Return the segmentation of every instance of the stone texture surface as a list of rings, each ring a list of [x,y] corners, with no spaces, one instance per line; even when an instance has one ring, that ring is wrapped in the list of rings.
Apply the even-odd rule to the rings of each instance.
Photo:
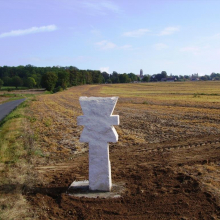
[[[80,141],[89,143],[89,186],[90,190],[111,191],[112,184],[111,177],[111,167],[109,157],[109,147],[108,142],[118,142],[118,135],[113,125],[119,125],[119,115],[112,115],[113,112],[118,99],[117,97],[81,97],[79,99],[84,115],[77,118],[78,125],[83,125],[84,129],[80,137]]]

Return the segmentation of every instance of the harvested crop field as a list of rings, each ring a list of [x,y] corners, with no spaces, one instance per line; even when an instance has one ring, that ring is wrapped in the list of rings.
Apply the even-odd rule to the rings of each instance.
[[[39,219],[220,219],[220,82],[184,82],[182,83],[152,83],[130,84],[93,85],[78,86],[56,94],[37,96],[36,100],[31,102],[29,114],[31,126],[37,138],[38,146],[47,157],[34,166],[42,182],[36,183],[35,187],[26,191],[26,197],[35,213],[35,217]],[[119,142],[110,145],[110,156],[112,171],[112,183],[119,183],[124,185],[124,190],[120,198],[80,198],[71,196],[66,193],[69,185],[74,181],[84,180],[88,179],[88,144],[78,142],[83,126],[77,126],[76,119],[82,113],[79,101],[79,96],[115,96],[119,97],[114,113],[120,115],[120,126],[115,126],[119,136]]]

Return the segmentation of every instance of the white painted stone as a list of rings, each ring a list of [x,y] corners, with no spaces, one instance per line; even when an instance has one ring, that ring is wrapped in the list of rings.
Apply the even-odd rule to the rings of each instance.
[[[113,125],[119,125],[119,115],[112,115],[113,112],[118,99],[118,97],[81,97],[79,99],[84,115],[77,118],[78,125],[84,125],[84,129],[82,133],[80,138],[80,142],[85,142],[89,143],[89,186],[90,190],[111,191],[112,184],[111,177],[111,167],[109,157],[109,147],[108,142],[118,142],[118,135]]]

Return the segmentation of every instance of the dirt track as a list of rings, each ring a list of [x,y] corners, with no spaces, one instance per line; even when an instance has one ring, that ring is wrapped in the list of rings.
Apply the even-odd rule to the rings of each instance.
[[[31,106],[33,117],[40,119],[34,122],[33,126],[42,138],[41,145],[44,150],[48,152],[55,163],[39,165],[36,169],[43,180],[43,183],[26,192],[27,198],[40,219],[220,219],[219,201],[220,191],[220,167],[220,121],[219,110],[206,107],[202,108],[197,106],[185,107],[177,105],[168,105],[164,102],[147,105],[139,103],[138,99],[134,99],[136,103],[126,98],[121,97],[116,107],[114,114],[119,114],[121,123],[117,128],[120,138],[118,143],[110,145],[110,155],[113,183],[123,183],[125,188],[121,198],[113,199],[93,199],[72,197],[66,194],[67,188],[73,181],[88,179],[88,158],[87,145],[77,142],[82,129],[76,126],[76,117],[82,114],[78,101],[79,95],[100,96],[101,85],[90,87],[82,86],[62,93],[51,96],[43,96]]]

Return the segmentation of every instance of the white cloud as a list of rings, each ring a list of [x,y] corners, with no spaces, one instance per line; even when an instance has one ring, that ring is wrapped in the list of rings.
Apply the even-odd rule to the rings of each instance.
[[[162,30],[159,34],[159,36],[170,35],[171,35],[180,30],[180,28],[178,27],[166,27],[166,28]]]
[[[105,50],[116,49],[127,50],[131,50],[133,49],[132,45],[127,45],[119,46],[109,41],[105,40],[102,41],[94,43],[100,48],[98,49]]]
[[[46,32],[53,31],[57,30],[57,29],[56,25],[47,25],[49,26],[33,27],[32,27],[28,29],[13,30],[9,32],[7,32],[0,34],[0,38],[15,36],[19,36],[24,35],[37,33],[42,32]]]
[[[220,38],[220,33],[218,33],[214,35],[207,38],[207,40],[219,40]]]
[[[101,32],[100,31],[96,29],[92,29],[90,32],[94,35],[99,36],[101,35]]]
[[[191,46],[187,47],[184,47],[179,50],[182,52],[190,52],[194,54],[198,54],[200,52],[200,48],[198,47]]]
[[[109,73],[109,67],[100,67],[100,71],[102,72],[106,72]]]
[[[169,47],[165,44],[161,43],[156,43],[158,44],[154,44],[153,46],[156,50],[160,50],[168,48]]]
[[[100,3],[102,7],[103,7],[107,9],[112,11],[117,12],[119,11],[119,7],[117,5],[110,1],[104,1]]]
[[[132,45],[124,45],[119,48],[121,49],[126,49],[124,50],[128,49],[132,49]]]
[[[117,47],[116,44],[113,43],[106,40],[102,40],[104,41],[97,42],[96,45],[99,46],[100,49],[104,50],[113,49]]]
[[[150,30],[146,29],[140,29],[136,30],[128,32],[123,33],[123,36],[130,37],[140,37],[144,35],[148,32],[150,32]]]
[[[101,0],[97,1],[86,1],[82,2],[82,5],[87,8],[91,8],[90,9],[98,11],[104,14],[104,10],[107,10],[113,12],[119,12],[119,8],[116,4],[111,1],[104,0],[100,1]]]

